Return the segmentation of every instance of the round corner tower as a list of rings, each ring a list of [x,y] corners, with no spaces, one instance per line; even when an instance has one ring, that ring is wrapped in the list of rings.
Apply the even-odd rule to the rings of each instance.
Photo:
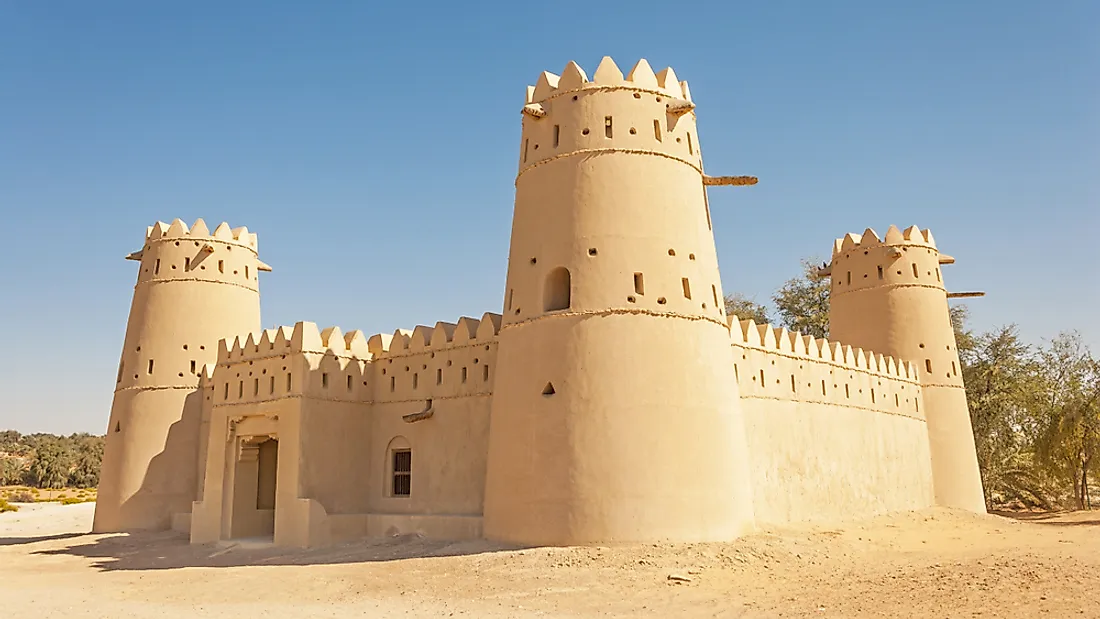
[[[159,222],[148,229],[144,247],[126,257],[140,263],[119,366],[110,417],[93,526],[95,532],[169,528],[174,514],[189,513],[195,496],[202,397],[198,387],[203,365],[215,363],[220,339],[260,328],[258,271],[271,269],[258,260],[256,234],[222,223],[211,233],[200,218],[190,229],[178,219],[170,225]]]
[[[679,82],[671,69],[655,74],[644,59],[625,77],[610,58],[604,58],[591,81],[575,63],[569,63],[560,77],[545,72],[528,92],[523,121],[511,242],[491,420],[484,514],[484,536],[517,543],[562,545],[594,542],[668,540],[731,540],[754,526],[743,421],[733,363],[693,110],[686,82]]]
[[[932,463],[933,486],[936,504],[984,513],[985,505],[972,428],[946,292],[940,268],[941,264],[953,263],[953,259],[939,253],[931,233],[913,226],[903,232],[892,225],[882,241],[870,228],[860,237],[851,233],[835,242],[831,267],[830,339],[913,362],[919,368]]]

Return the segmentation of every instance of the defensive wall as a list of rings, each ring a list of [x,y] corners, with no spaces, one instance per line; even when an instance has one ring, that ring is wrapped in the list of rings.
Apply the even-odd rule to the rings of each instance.
[[[501,315],[485,314],[481,320],[465,317],[456,322],[365,337],[358,330],[343,334],[335,326],[320,331],[313,323],[303,322],[220,342],[216,368],[202,381],[205,479],[198,489],[191,529],[193,542],[273,534],[278,545],[313,546],[371,535],[418,532],[438,537],[479,538],[495,342]],[[394,489],[394,452],[409,451],[414,472],[408,479],[415,487],[402,492]],[[277,466],[266,470],[262,449],[266,439],[277,440]],[[256,495],[266,487],[262,477],[275,475],[270,501]],[[259,445],[260,452],[253,462],[249,445]]]
[[[745,419],[757,522],[775,524],[839,519],[897,510],[924,508],[932,504],[931,470],[920,379],[913,364],[843,344],[731,317],[730,324],[735,360],[732,378],[738,382]]]

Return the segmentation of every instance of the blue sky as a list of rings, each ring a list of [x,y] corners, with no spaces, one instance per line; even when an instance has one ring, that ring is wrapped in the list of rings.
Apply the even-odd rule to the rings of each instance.
[[[611,55],[627,71],[641,56],[691,82],[708,174],[757,174],[759,186],[711,190],[711,201],[724,287],[764,300],[798,270],[800,257],[827,258],[833,239],[849,231],[915,224],[932,229],[941,248],[959,261],[944,272],[950,290],[986,290],[989,296],[969,303],[975,328],[1015,323],[1032,343],[1075,327],[1099,350],[1100,264],[1095,251],[1100,207],[1100,5],[1093,1],[1028,2],[662,2],[639,0],[611,8],[583,2],[79,2],[0,2],[0,208],[8,231],[0,284],[5,347],[0,357],[0,427],[25,431],[104,431],[136,268],[122,257],[141,246],[146,225],[178,217],[247,226],[260,234],[261,257],[275,268],[261,280],[264,326],[307,320],[375,333],[501,309],[524,88],[543,70],[558,72],[572,58],[592,73],[602,56]]]

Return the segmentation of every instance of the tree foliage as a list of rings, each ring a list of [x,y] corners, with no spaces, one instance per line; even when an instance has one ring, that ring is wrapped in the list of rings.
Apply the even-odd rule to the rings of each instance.
[[[791,278],[780,287],[772,297],[779,316],[780,325],[790,330],[820,338],[827,338],[829,331],[829,307],[830,285],[829,278],[819,274],[816,260],[804,259],[802,263],[802,273],[797,277]]]
[[[735,316],[742,320],[752,319],[757,324],[767,324],[771,322],[768,313],[767,308],[759,304],[739,293],[733,293],[726,296],[724,300],[725,310],[725,314]]]
[[[0,485],[24,485],[41,488],[59,488],[66,487],[89,488],[97,486],[104,448],[104,437],[84,433],[61,436],[46,434],[23,435],[12,430],[0,431]]]

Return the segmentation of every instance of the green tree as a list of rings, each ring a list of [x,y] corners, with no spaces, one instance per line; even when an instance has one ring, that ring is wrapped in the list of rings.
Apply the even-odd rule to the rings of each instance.
[[[40,488],[63,488],[68,480],[71,456],[62,449],[59,441],[53,440],[40,440],[36,446],[34,456],[28,474],[31,484]]]
[[[772,298],[779,314],[780,325],[790,330],[820,338],[827,338],[829,331],[829,311],[830,281],[828,277],[819,274],[819,268],[817,260],[805,258],[802,262],[802,272],[800,276],[790,279],[782,285]]]
[[[725,310],[725,314],[737,316],[741,320],[746,320],[751,319],[757,324],[766,324],[771,322],[766,308],[762,305],[756,303],[752,300],[739,293],[733,293],[726,296],[724,300]]]

